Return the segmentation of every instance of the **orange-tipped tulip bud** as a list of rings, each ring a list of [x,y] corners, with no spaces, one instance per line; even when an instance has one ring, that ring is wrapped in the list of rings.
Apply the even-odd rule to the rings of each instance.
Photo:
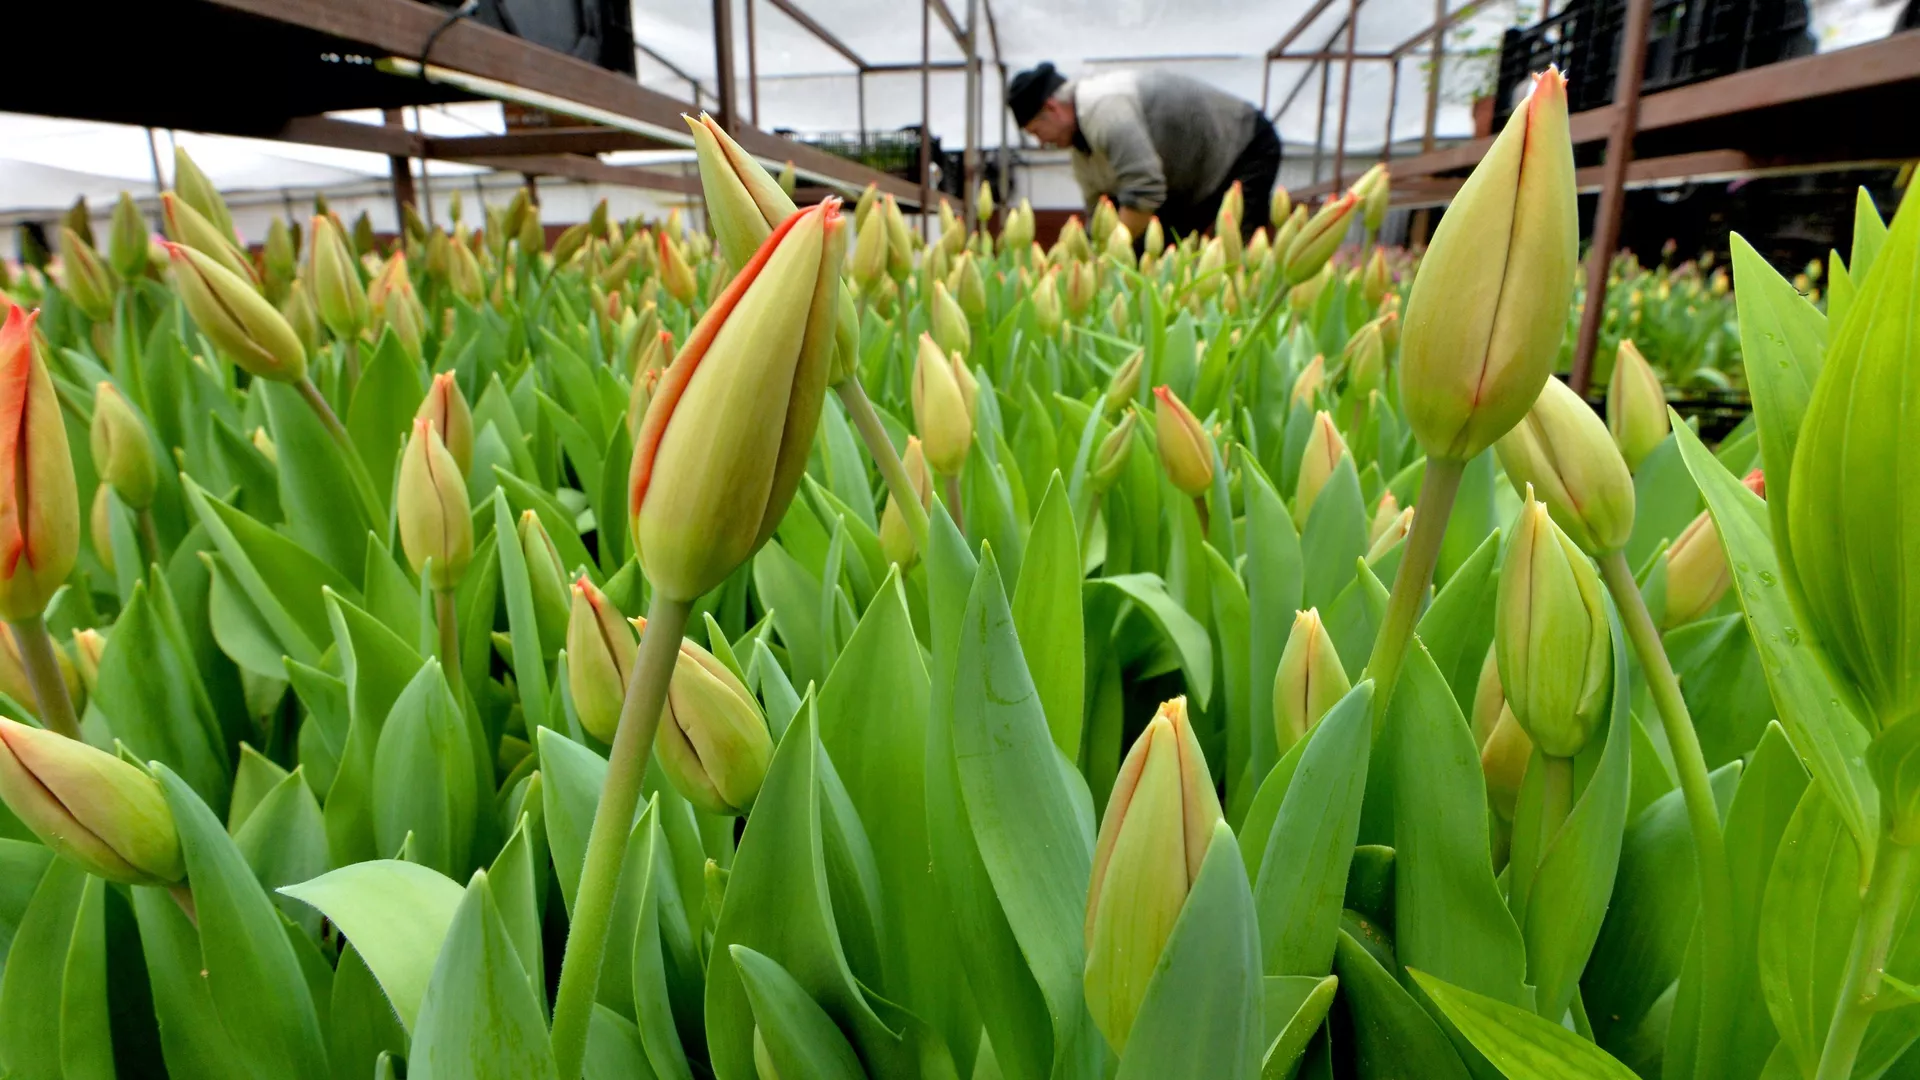
[[[1669,436],[1670,425],[1665,394],[1660,379],[1631,340],[1623,339],[1618,346],[1615,366],[1606,394],[1607,426],[1629,470],[1636,471],[1643,460]]]
[[[1152,976],[1199,871],[1216,824],[1223,816],[1182,696],[1163,704],[1129,751],[1115,779],[1094,850],[1086,924],[1085,1000],[1095,1023],[1117,1052],[1123,1051]]]
[[[917,549],[903,514],[890,492],[880,521],[879,540],[883,555],[888,561],[909,568],[917,555]],[[924,510],[931,510],[932,486],[921,439],[909,434],[902,462],[912,488]]]
[[[157,469],[146,427],[114,385],[104,381],[97,385],[90,431],[90,446],[95,467],[103,480],[110,485],[130,507],[141,510],[151,504],[158,479]]]
[[[209,257],[242,281],[251,289],[259,289],[260,282],[251,262],[236,247],[229,233],[223,234],[216,225],[171,191],[162,194],[162,217],[168,239],[176,243],[183,244]]]
[[[525,510],[519,517],[516,530],[527,572],[543,654],[552,654],[564,644],[571,606],[567,574],[553,541],[534,510]]]
[[[1392,285],[1392,277],[1386,261],[1384,249],[1376,247],[1365,268],[1362,280],[1362,292],[1369,306],[1378,306]]]
[[[1350,192],[1326,202],[1318,212],[1306,220],[1290,241],[1283,265],[1287,280],[1296,283],[1303,282],[1317,274],[1329,261],[1346,235],[1359,205],[1357,197]]]
[[[401,461],[396,510],[402,546],[415,573],[428,573],[427,564],[431,558],[431,585],[438,590],[457,587],[472,556],[473,540],[470,503],[465,477],[430,419],[417,418]]]
[[[1155,412],[1157,449],[1168,477],[1177,489],[1190,496],[1199,497],[1211,488],[1214,466],[1214,446],[1212,437],[1187,406],[1165,385],[1154,388],[1156,400]]]
[[[1545,505],[1528,492],[1505,553],[1497,591],[1495,644],[1502,687],[1513,715],[1545,754],[1570,758],[1583,749],[1603,718],[1612,685],[1612,645],[1601,585],[1589,559],[1554,522]]]
[[[32,338],[35,316],[14,305],[0,329],[0,618],[16,622],[40,617],[53,593],[64,583],[77,558],[80,525],[76,484],[64,425],[52,382]]]
[[[1454,200],[1433,237],[1407,300],[1401,347],[1403,406],[1414,434],[1430,457],[1467,461],[1511,429],[1530,408],[1547,380],[1565,330],[1577,261],[1578,225],[1564,78],[1552,69],[1535,79],[1532,95],[1511,119]]]
[[[166,246],[173,265],[176,290],[197,327],[234,362],[257,378],[296,383],[306,376],[306,350],[287,319],[248,283],[202,251],[173,242]]]
[[[1349,449],[1329,414],[1323,410],[1316,412],[1299,467],[1294,500],[1294,517],[1299,527],[1304,529],[1318,496],[1342,459],[1348,455]]]
[[[1096,270],[1090,263],[1076,260],[1069,264],[1063,272],[1065,276],[1065,286],[1064,293],[1067,312],[1076,320],[1083,318],[1091,308],[1098,289],[1098,278]]]
[[[930,335],[923,333],[920,338],[911,388],[912,411],[927,461],[936,472],[949,476],[958,474],[972,445],[974,427],[972,412],[956,372],[965,367],[956,357],[943,352]]]
[[[1113,373],[1103,398],[1103,408],[1108,413],[1117,412],[1127,407],[1137,396],[1145,360],[1144,349],[1138,349]]]
[[[1272,690],[1274,717],[1279,748],[1283,752],[1308,734],[1334,705],[1352,688],[1334,645],[1316,609],[1310,608],[1297,613],[1278,666]]]
[[[0,717],[0,795],[18,818],[54,851],[89,872],[118,883],[132,885],[169,885],[184,879],[185,867],[174,821],[158,783],[139,768],[76,740]]]
[[[659,762],[675,789],[698,809],[714,815],[744,816],[759,793],[771,760],[774,745],[758,703],[735,674],[707,650],[683,638],[670,680],[665,710],[656,734],[655,748]],[[638,618],[635,622],[644,635],[646,621]]]
[[[709,220],[721,252],[731,266],[745,266],[775,227],[797,211],[789,189],[775,179],[704,112],[698,119],[683,116],[692,131]]]
[[[628,681],[638,652],[635,631],[607,597],[583,575],[574,582],[566,638],[570,694],[582,727],[600,741],[611,744],[616,732]]]
[[[1715,608],[1732,584],[1731,573],[1719,534],[1710,514],[1704,510],[1688,526],[1665,552],[1666,575],[1664,612],[1659,613],[1660,628],[1667,630],[1702,618]],[[1765,498],[1765,483],[1761,470],[1753,469],[1743,481],[1756,496]]]
[[[783,221],[705,314],[662,379],[637,437],[630,479],[633,536],[649,581],[668,598],[691,601],[716,586],[759,548],[783,516],[804,471],[821,408],[835,343],[839,273],[845,242],[838,200],[831,199]]]
[[[1548,507],[1558,525],[1583,550],[1597,558],[1624,547],[1631,534],[1635,510],[1635,489],[1626,465],[1602,421],[1579,395],[1564,383],[1550,377],[1530,411],[1496,445],[1497,455],[1517,492],[1530,487]]]
[[[90,321],[98,323],[110,320],[113,316],[115,286],[111,272],[95,250],[70,227],[63,226],[61,230],[61,247],[64,269],[64,286],[69,296]]]
[[[434,376],[428,392],[415,414],[415,419],[427,419],[463,476],[470,470],[473,449],[474,433],[470,408],[452,372],[441,372]]]
[[[1052,337],[1057,335],[1063,322],[1063,313],[1060,299],[1057,270],[1048,270],[1035,285],[1032,296],[1035,321],[1043,336]]]

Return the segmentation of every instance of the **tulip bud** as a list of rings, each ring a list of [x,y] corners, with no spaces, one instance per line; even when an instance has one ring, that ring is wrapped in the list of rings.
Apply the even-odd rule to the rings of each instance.
[[[1321,354],[1316,353],[1295,378],[1291,388],[1289,400],[1290,404],[1305,403],[1311,405],[1325,385],[1325,361]]]
[[[943,282],[937,280],[933,282],[929,313],[932,336],[943,351],[966,354],[970,351],[971,339],[970,329],[965,314],[949,292]]]
[[[72,644],[76,673],[85,694],[91,695],[95,689],[100,661],[104,651],[106,639],[97,629],[87,628],[75,631]]]
[[[1385,163],[1377,163],[1368,169],[1354,184],[1351,189],[1362,201],[1363,226],[1369,235],[1377,233],[1382,223],[1388,206],[1390,191],[1389,172]]]
[[[517,533],[527,572],[539,635],[544,654],[558,650],[564,643],[571,603],[565,569],[553,541],[535,511],[526,509],[518,520]]]
[[[1391,490],[1382,494],[1374,515],[1369,524],[1368,543],[1370,548],[1393,526],[1400,515],[1400,509],[1397,499]]]
[[[1297,612],[1277,668],[1273,688],[1273,706],[1278,744],[1282,753],[1305,736],[1351,688],[1334,644],[1315,608]]]
[[[1350,192],[1326,202],[1318,212],[1305,222],[1291,240],[1283,263],[1286,279],[1294,283],[1304,282],[1325,267],[1344,238],[1359,205],[1356,196]]]
[[[1415,507],[1409,507],[1403,510],[1388,522],[1388,527],[1372,540],[1365,559],[1370,564],[1376,563],[1404,539],[1410,531],[1415,513]]]
[[[867,222],[858,226],[858,234],[850,261],[849,274],[864,294],[871,294],[886,275],[888,267],[889,245],[884,220],[870,217]]]
[[[258,276],[252,264],[234,244],[230,230],[223,233],[218,226],[172,192],[162,193],[162,216],[168,237],[173,241],[187,246],[208,256],[244,282],[251,289],[259,289]]]
[[[0,717],[0,796],[23,823],[54,851],[89,872],[120,884],[165,885],[180,882],[186,873],[174,820],[158,783],[139,768],[77,740]]]
[[[1612,681],[1612,645],[1601,585],[1590,561],[1553,520],[1546,507],[1529,490],[1505,552],[1497,593],[1495,641],[1501,684],[1514,717],[1546,755],[1572,758],[1585,746],[1600,723],[1607,705]]]
[[[12,633],[0,632],[0,689],[16,703],[34,710],[33,715],[39,719],[37,695],[26,671],[16,636]],[[83,682],[80,672],[65,650],[56,643],[51,651],[61,678],[78,713],[84,704],[83,691],[90,689]]]
[[[983,179],[979,185],[975,203],[977,219],[984,222],[992,218],[995,208],[995,203],[992,188],[989,182]]]
[[[36,315],[13,305],[0,329],[0,618],[13,622],[38,618],[73,568],[79,543],[78,497],[65,429],[53,385],[33,338]]]
[[[297,383],[306,375],[306,352],[289,322],[244,279],[239,277],[202,252],[175,242],[166,246],[173,265],[176,290],[198,328],[235,363],[258,378]]]
[[[112,383],[103,381],[97,385],[90,431],[90,446],[95,467],[103,480],[112,486],[124,502],[134,509],[143,509],[151,504],[157,482],[157,471],[146,427]]]
[[[563,268],[573,260],[593,237],[593,233],[590,222],[580,222],[566,228],[557,237],[551,252],[555,269]]]
[[[1363,402],[1369,393],[1383,388],[1385,380],[1385,347],[1379,322],[1375,320],[1363,324],[1349,339],[1343,350],[1342,360],[1346,371],[1347,395],[1358,403]]]
[[[97,557],[109,576],[115,576],[117,572],[111,541],[111,516],[110,485],[103,483],[96,486],[89,513],[89,537]],[[11,641],[11,635],[0,634],[0,639]]]
[[[706,113],[697,119],[685,118],[693,134],[709,221],[725,258],[731,265],[744,267],[774,228],[797,210],[787,183],[791,176],[791,162],[778,183]]]
[[[468,245],[456,241],[448,244],[448,286],[454,294],[471,306],[477,306],[485,302],[485,286],[484,275],[477,257]]]
[[[987,300],[984,280],[976,260],[971,253],[962,253],[956,260],[948,280],[948,290],[956,300],[961,310],[974,317],[985,316]]]
[[[1223,202],[1216,216],[1213,239],[1221,244],[1226,266],[1230,269],[1237,269],[1243,264],[1244,254],[1244,245],[1240,229],[1239,219],[1231,212],[1231,208]]]
[[[1164,468],[1175,487],[1191,497],[1199,497],[1211,488],[1214,465],[1214,446],[1212,437],[1190,410],[1169,388],[1163,385],[1155,388],[1156,403],[1155,412],[1157,448]]]
[[[1028,199],[1023,198],[1017,207],[1012,211],[1003,227],[1002,236],[1003,247],[1016,252],[1024,251],[1034,242],[1035,223],[1032,208]]]
[[[715,815],[744,816],[759,793],[773,753],[772,739],[757,701],[734,673],[707,650],[683,638],[670,681],[664,713],[655,738],[656,757],[675,789],[698,809]],[[644,636],[646,620],[637,618],[634,622]]]
[[[1392,284],[1391,274],[1386,262],[1384,249],[1376,247],[1365,268],[1362,280],[1362,292],[1368,304],[1377,307],[1386,295]]]
[[[1564,78],[1551,69],[1535,79],[1532,96],[1518,109],[1456,197],[1434,235],[1407,300],[1401,348],[1403,407],[1414,434],[1430,457],[1466,462],[1505,433],[1531,408],[1555,361],[1567,321],[1577,260],[1578,228]]]
[[[1164,703],[1131,748],[1116,777],[1094,849],[1085,929],[1087,964],[1084,980],[1085,1000],[1096,1025],[1117,1052],[1123,1051],[1154,971],[1200,869],[1215,826],[1223,817],[1200,746],[1189,722],[1183,696]]]
[[[295,238],[285,219],[274,217],[270,222],[262,253],[262,277],[263,293],[271,302],[278,303],[285,298],[299,271]]]
[[[277,467],[278,463],[277,448],[266,431],[264,427],[255,427],[249,440],[255,448],[265,457],[270,464]]]
[[[63,284],[69,296],[91,322],[101,323],[112,320],[115,286],[111,273],[96,251],[70,227],[63,226],[61,230],[61,248],[65,273]]]
[[[1143,253],[1157,256],[1165,250],[1166,245],[1164,229],[1158,217],[1150,218],[1143,237]]]
[[[1607,389],[1606,404],[1607,426],[1630,472],[1637,471],[1639,465],[1671,432],[1664,389],[1659,378],[1630,339],[1622,339],[1617,350],[1615,367]]]
[[[879,539],[883,555],[889,562],[905,567],[911,566],[917,554],[917,549],[904,516],[890,492],[880,522]],[[921,439],[909,434],[902,462],[910,483],[924,510],[931,510],[932,486]]]
[[[888,240],[888,273],[897,283],[903,283],[912,272],[915,235],[910,232],[896,200],[891,195],[887,196],[885,221]]]
[[[1533,741],[1504,702],[1499,710],[1497,719],[1481,749],[1481,766],[1491,806],[1501,820],[1510,823],[1514,820],[1520,790],[1533,750]]]
[[[930,335],[922,333],[919,344],[911,389],[911,401],[915,424],[921,436],[926,459],[935,471],[948,476],[957,475],[964,463],[973,440],[973,417],[956,374],[956,367],[964,367],[943,353]]]
[[[452,371],[435,374],[427,394],[416,411],[415,419],[428,421],[463,477],[471,467],[474,433],[470,409]]]
[[[759,548],[783,516],[804,471],[822,404],[835,342],[839,273],[845,243],[838,199],[830,199],[783,221],[700,320],[676,360],[667,368],[641,426],[630,476],[633,536],[649,581],[664,595],[689,602],[714,587]]]
[[[148,267],[148,227],[132,197],[122,192],[112,214],[109,237],[108,258],[113,268],[121,277],[130,279],[144,274]]]
[[[1083,318],[1091,308],[1098,288],[1097,274],[1091,263],[1075,260],[1065,268],[1065,302],[1068,313],[1077,320]]]
[[[582,728],[602,742],[611,743],[616,732],[628,681],[637,653],[637,638],[631,625],[600,590],[584,574],[574,581],[566,637],[568,660],[569,690]]]
[[[1306,527],[1313,504],[1342,459],[1350,451],[1328,412],[1322,410],[1316,412],[1313,419],[1313,429],[1308,438],[1299,467],[1294,500],[1294,518],[1301,530]]]
[[[1090,473],[1095,492],[1104,495],[1117,481],[1130,455],[1139,414],[1129,410],[1098,447]]]
[[[870,182],[862,191],[856,202],[853,219],[856,232],[865,228],[870,215],[879,202],[879,194],[877,182]]]
[[[1044,337],[1057,336],[1063,321],[1063,316],[1057,281],[1058,270],[1048,270],[1036,285],[1031,296],[1036,323]]]
[[[1270,197],[1269,221],[1277,228],[1291,216],[1293,209],[1293,204],[1288,189],[1283,186],[1277,186]]]
[[[230,244],[236,241],[236,233],[229,210],[217,189],[192,160],[183,147],[175,146],[174,188],[177,195],[208,221],[217,227]]]
[[[1496,648],[1490,643],[1477,680],[1469,720],[1476,747],[1484,749],[1506,707],[1504,692],[1501,687]]]
[[[1560,380],[1549,378],[1529,413],[1495,444],[1498,457],[1517,492],[1529,487],[1546,503],[1556,522],[1580,548],[1597,558],[1624,547],[1631,534],[1635,508],[1633,480],[1604,424],[1583,399]]]
[[[691,306],[697,295],[697,282],[693,271],[678,245],[671,241],[666,233],[662,232],[658,236],[659,271],[662,282],[669,294],[682,304]]]
[[[465,476],[443,442],[432,420],[416,417],[413,432],[402,457],[396,503],[396,514],[404,550],[416,574],[424,572],[431,558],[431,583],[435,589],[452,589],[458,585],[471,558],[473,546],[471,511]]]
[[[1120,411],[1133,401],[1137,395],[1144,362],[1144,349],[1138,349],[1114,372],[1103,398],[1104,412],[1111,413]]]
[[[323,343],[321,323],[312,303],[310,290],[302,279],[296,278],[288,287],[286,294],[275,309],[287,323],[304,352],[310,353],[319,349]]]

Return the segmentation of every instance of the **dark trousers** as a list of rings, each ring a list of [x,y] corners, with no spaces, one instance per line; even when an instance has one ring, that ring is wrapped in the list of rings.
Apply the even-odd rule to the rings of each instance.
[[[1250,238],[1255,229],[1269,226],[1270,198],[1281,161],[1282,147],[1273,125],[1264,115],[1256,114],[1254,131],[1247,145],[1233,162],[1227,177],[1218,189],[1195,203],[1171,197],[1156,212],[1170,241],[1193,232],[1207,233],[1212,229],[1221,203],[1236,180],[1243,185],[1244,214],[1240,224],[1243,239]]]

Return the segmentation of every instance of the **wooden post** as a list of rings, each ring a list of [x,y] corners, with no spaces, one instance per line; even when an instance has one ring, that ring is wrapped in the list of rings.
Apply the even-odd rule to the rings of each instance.
[[[1339,112],[1339,126],[1336,136],[1333,170],[1333,186],[1336,193],[1344,186],[1344,164],[1357,32],[1357,18],[1361,0],[1350,0],[1342,84]]]
[[[751,122],[757,129],[760,125],[757,67],[757,42],[755,16],[755,0],[744,0],[749,96],[749,105]]]
[[[1614,97],[1615,111],[1609,135],[1587,271],[1587,289],[1570,380],[1571,389],[1584,396],[1589,387],[1600,324],[1606,305],[1606,289],[1611,260],[1619,241],[1620,223],[1624,203],[1626,171],[1632,156],[1644,71],[1651,0],[1628,0]]]
[[[924,239],[931,239],[929,222],[931,145],[930,128],[930,76],[931,0],[922,0],[921,119],[919,138],[919,174],[921,231]]]
[[[718,120],[723,129],[731,132],[735,130],[739,121],[733,51],[732,0],[713,0],[714,43],[716,59],[717,102]]]
[[[410,159],[402,155],[388,155],[397,234],[404,234],[405,206],[417,204]],[[385,108],[383,112],[384,127],[405,129],[403,111],[398,108]]]

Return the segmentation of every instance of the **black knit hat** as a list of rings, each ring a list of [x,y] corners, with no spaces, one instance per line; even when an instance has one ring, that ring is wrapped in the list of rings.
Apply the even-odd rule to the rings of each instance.
[[[1042,62],[1036,67],[1017,73],[1008,83],[1007,104],[1018,126],[1023,127],[1036,116],[1044,104],[1067,80],[1059,73],[1051,62]]]

